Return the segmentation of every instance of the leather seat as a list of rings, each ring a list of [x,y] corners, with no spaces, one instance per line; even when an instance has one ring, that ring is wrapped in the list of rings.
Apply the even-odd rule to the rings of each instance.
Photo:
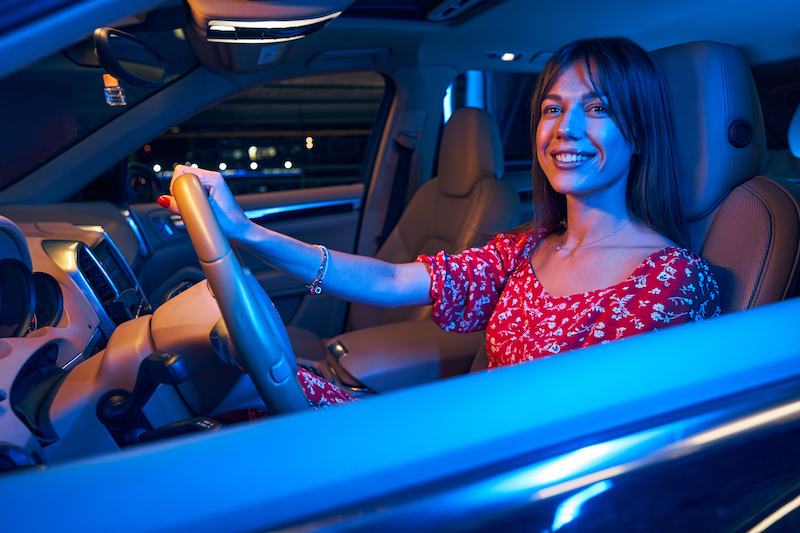
[[[758,95],[750,68],[741,53],[731,45],[702,41],[671,46],[652,53],[666,75],[670,89],[679,155],[687,174],[686,199],[692,250],[708,262],[719,285],[722,313],[733,312],[771,303],[793,296],[800,262],[800,186],[794,182],[763,176],[767,156],[765,128]],[[471,370],[485,369],[488,364],[484,348],[475,359]]]
[[[395,263],[412,262],[419,254],[434,254],[441,250],[452,253],[487,242],[495,233],[512,229],[519,224],[520,203],[517,191],[508,183],[501,180],[504,168],[502,143],[495,120],[485,110],[467,107],[455,111],[444,128],[439,151],[438,175],[421,186],[408,204],[398,222],[376,254],[376,258]],[[484,340],[483,332],[464,334],[443,331],[430,320],[431,307],[384,309],[353,303],[350,310],[349,332],[329,340],[325,344],[340,342],[349,353],[338,359],[332,356],[314,334],[297,328],[287,328],[296,354],[303,359],[325,359],[343,381],[381,391],[408,386],[439,378],[465,373]]]
[[[796,183],[763,176],[767,156],[765,128],[758,95],[749,66],[740,52],[731,45],[702,41],[673,46],[652,52],[669,81],[675,117],[676,136],[680,155],[689,177],[688,210],[692,249],[709,263],[720,287],[722,313],[737,311],[782,300],[793,295],[800,259],[800,188]]]
[[[485,244],[494,233],[510,230],[519,224],[520,203],[518,194],[508,183],[501,181],[504,169],[502,141],[495,121],[485,110],[466,106],[454,112],[443,131],[439,152],[438,175],[420,187],[409,203],[395,227],[374,257],[393,263],[413,262],[419,254],[433,255],[442,250],[448,253],[455,253],[471,247]],[[385,309],[353,303],[350,312],[350,330],[430,317],[430,307]]]

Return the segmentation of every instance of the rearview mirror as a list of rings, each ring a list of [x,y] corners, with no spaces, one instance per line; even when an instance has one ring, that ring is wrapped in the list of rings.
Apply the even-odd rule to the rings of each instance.
[[[154,88],[162,85],[166,76],[167,64],[165,59],[146,43],[129,34],[122,31],[107,27],[95,29],[93,36],[93,40],[96,53],[101,64],[109,74],[133,85],[146,88]]]

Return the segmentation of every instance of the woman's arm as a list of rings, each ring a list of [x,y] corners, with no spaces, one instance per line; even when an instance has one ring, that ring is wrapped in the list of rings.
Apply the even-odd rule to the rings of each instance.
[[[345,300],[388,308],[413,305],[426,305],[431,303],[430,290],[431,280],[425,264],[419,263],[394,264],[370,258],[330,250],[330,258],[322,286],[326,292]],[[234,243],[246,249],[280,271],[307,284],[312,284],[322,263],[323,255],[317,246],[310,245],[260,226],[250,221],[236,202],[220,173],[178,165],[175,169],[173,179],[184,173],[195,173],[208,191],[212,206],[226,236]],[[176,214],[181,213],[173,196],[159,197],[159,204]]]

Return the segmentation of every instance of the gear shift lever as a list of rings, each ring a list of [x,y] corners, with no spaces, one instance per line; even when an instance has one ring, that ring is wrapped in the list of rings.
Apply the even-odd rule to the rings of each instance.
[[[155,351],[141,362],[133,390],[128,397],[124,396],[123,391],[112,391],[99,401],[97,411],[99,420],[107,426],[120,426],[132,420],[137,416],[156,390],[159,384],[176,385],[186,380],[190,375],[187,365],[180,355],[162,351]]]

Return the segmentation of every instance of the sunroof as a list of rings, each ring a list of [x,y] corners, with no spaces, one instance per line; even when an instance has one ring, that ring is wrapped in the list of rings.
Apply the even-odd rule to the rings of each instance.
[[[394,0],[390,2],[383,0],[356,0],[344,11],[343,16],[352,16],[374,18],[386,18],[416,20],[425,20],[427,12],[437,5],[442,0]]]
[[[458,17],[464,12],[485,0],[393,0],[389,2],[382,0],[356,0],[344,11],[343,16],[349,16],[370,18],[441,21]]]

